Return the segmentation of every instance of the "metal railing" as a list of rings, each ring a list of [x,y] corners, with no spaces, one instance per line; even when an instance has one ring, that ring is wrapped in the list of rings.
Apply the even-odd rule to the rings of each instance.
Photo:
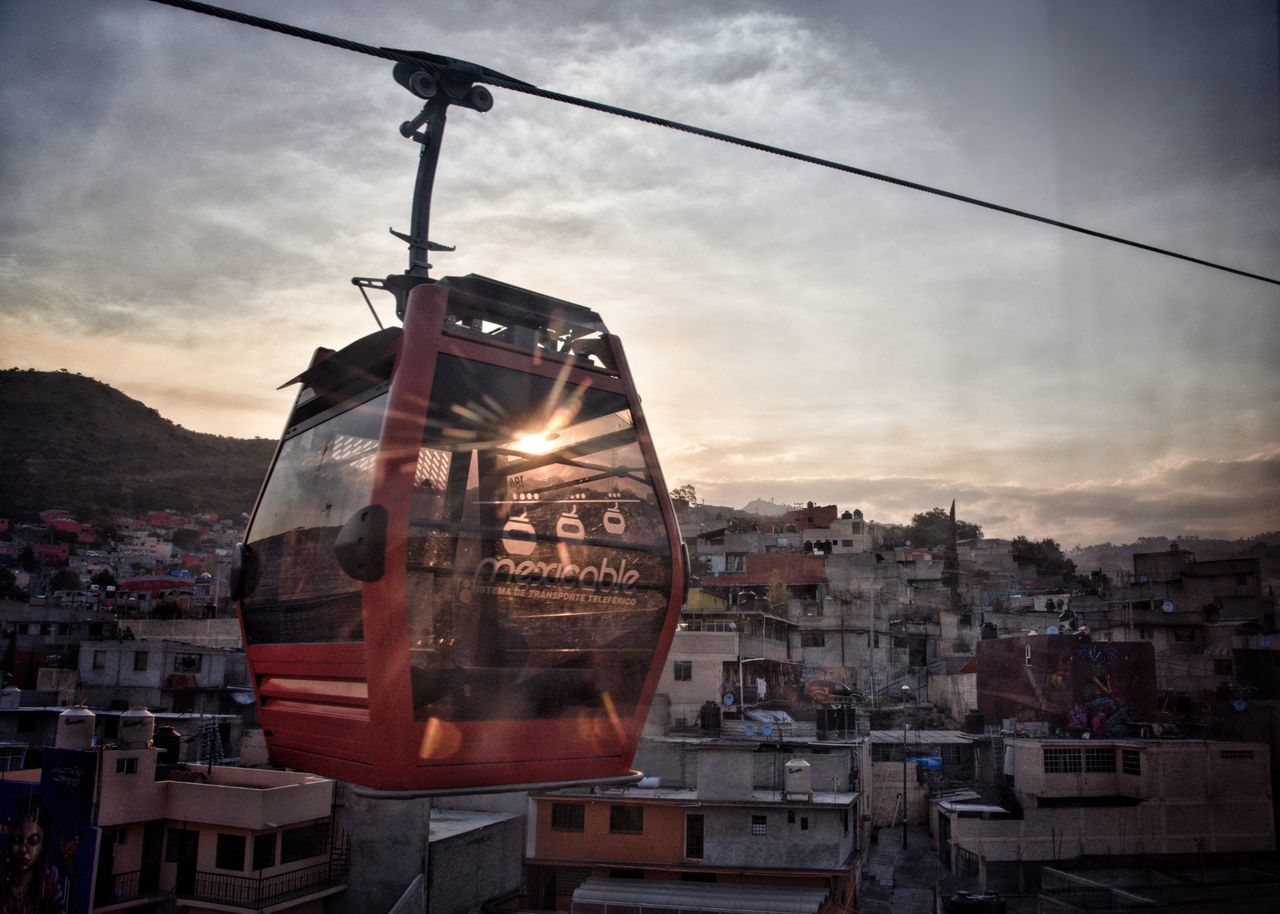
[[[195,872],[194,886],[188,891],[179,890],[178,897],[182,899],[259,910],[344,884],[347,877],[347,864],[345,859],[333,859],[282,874],[266,877],[246,877],[200,871]]]
[[[178,898],[256,910],[275,905],[345,883],[347,876],[347,863],[345,856],[286,873],[268,877],[245,877],[197,871],[192,889],[179,888],[176,894]],[[143,886],[140,869],[111,875],[108,882],[99,881],[94,908],[130,902],[156,893],[157,885]]]

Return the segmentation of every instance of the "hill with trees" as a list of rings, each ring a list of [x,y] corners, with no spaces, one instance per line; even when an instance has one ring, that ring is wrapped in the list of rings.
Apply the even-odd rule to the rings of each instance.
[[[168,508],[186,512],[213,512],[235,516],[250,509],[271,458],[276,442],[264,439],[247,440],[193,432],[161,417],[157,411],[103,383],[74,373],[11,369],[0,371],[0,515],[20,518],[50,507],[69,508],[80,520],[91,520],[111,510],[137,511]]]

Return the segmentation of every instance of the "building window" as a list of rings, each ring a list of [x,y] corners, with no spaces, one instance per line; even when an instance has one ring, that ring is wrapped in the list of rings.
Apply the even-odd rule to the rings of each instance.
[[[1223,759],[1251,759],[1255,756],[1252,750],[1220,750],[1220,757]]]
[[[92,668],[95,670],[105,670],[107,653],[105,650],[93,650]]]
[[[245,836],[219,833],[217,836],[215,868],[225,870],[243,871],[246,847],[247,842]]]
[[[1233,675],[1233,661],[1228,659],[1215,659],[1213,663],[1214,675],[1221,676],[1229,676]]]
[[[610,833],[637,834],[643,833],[643,816],[644,808],[640,805],[611,805],[610,810]]]
[[[808,817],[802,816],[800,819],[800,830],[808,830],[809,826],[809,822]]]
[[[108,828],[103,831],[103,843],[116,846],[123,846],[127,844],[127,827]]]
[[[257,871],[269,868],[275,865],[277,835],[275,832],[255,835],[253,849],[253,869]]]
[[[1084,753],[1084,764],[1086,773],[1114,773],[1116,769],[1115,750],[1110,748],[1085,748]]]
[[[854,542],[850,539],[843,539],[840,541],[842,547],[852,547]]]
[[[1073,748],[1055,748],[1045,747],[1043,751],[1043,757],[1044,773],[1048,774],[1063,773],[1078,773],[1082,771],[1080,750]]]
[[[673,675],[676,682],[687,682],[692,680],[692,662],[689,660],[677,660],[673,662]]]
[[[1139,637],[1146,640],[1153,640],[1153,632],[1150,627],[1140,626],[1139,625],[1138,630]]]
[[[585,808],[583,804],[553,803],[551,810],[551,830],[582,832],[584,828],[584,816]]]
[[[841,820],[844,834],[847,835],[849,832],[849,813],[847,809],[845,810],[841,810]]]
[[[687,814],[686,819],[686,840],[685,857],[689,859],[703,859],[703,853],[704,823],[702,814]]]
[[[133,654],[133,670],[136,672],[142,672],[147,670],[148,666],[148,659],[149,653],[146,651],[135,651]]]
[[[281,845],[280,864],[286,864],[321,855],[326,852],[329,838],[329,821],[325,820],[314,824],[286,830],[281,833]]]
[[[1140,754],[1138,750],[1128,749],[1121,750],[1122,758],[1122,772],[1128,775],[1141,776],[1141,765]]]
[[[1184,643],[1194,643],[1196,639],[1195,636],[1195,630],[1191,628],[1175,628],[1173,633],[1175,642]]]
[[[202,668],[202,655],[190,653],[181,653],[174,656],[173,668],[173,672],[177,673],[190,674],[199,673]]]
[[[135,774],[137,770],[137,757],[129,757],[127,758],[117,758],[115,768],[116,774]]]
[[[751,815],[751,834],[757,836],[762,836],[767,834],[767,817],[764,815]]]
[[[825,647],[825,632],[819,631],[801,631],[800,636],[800,641],[801,647]]]
[[[796,820],[796,815],[795,810],[787,810],[787,820],[788,824],[794,824]]]
[[[735,572],[740,573],[745,572],[745,554],[726,554],[726,572],[733,573]]]

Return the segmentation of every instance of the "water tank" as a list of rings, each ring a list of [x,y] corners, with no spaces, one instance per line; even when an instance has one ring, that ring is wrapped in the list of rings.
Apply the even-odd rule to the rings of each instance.
[[[155,731],[155,716],[144,707],[133,708],[121,715],[119,722],[119,743],[122,748],[138,749],[147,748],[150,744]]]
[[[15,686],[10,685],[0,690],[0,708],[7,709],[16,709],[20,707],[21,699],[21,689]]]
[[[965,715],[963,727],[963,732],[967,734],[981,734],[985,732],[985,719],[983,714],[977,710],[969,710]]]
[[[179,760],[179,754],[181,739],[179,732],[171,726],[163,726],[156,729],[153,738],[153,746],[160,751],[158,762],[162,764],[177,764]]]
[[[812,794],[812,787],[811,768],[809,763],[802,759],[793,759],[786,762],[785,767],[785,781],[784,794],[789,795],[803,795],[808,796]]]
[[[61,749],[86,750],[92,747],[96,720],[96,715],[86,707],[81,706],[66,709],[59,716],[54,747]]]

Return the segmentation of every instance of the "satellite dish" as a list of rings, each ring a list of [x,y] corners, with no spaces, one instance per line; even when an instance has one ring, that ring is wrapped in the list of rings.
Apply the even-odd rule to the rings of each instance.
[[[729,692],[724,694],[723,699],[723,704],[726,706],[731,706],[735,703],[735,699],[733,693]]]
[[[1233,701],[1232,706],[1237,712],[1243,712],[1246,708],[1246,702],[1242,699],[1237,699]]]
[[[756,732],[753,724],[747,724],[744,729],[744,732],[747,737],[754,737]]]
[[[1260,643],[1263,648],[1268,648],[1272,645],[1272,640],[1270,636],[1261,636]]]
[[[1046,629],[1046,635],[1059,635],[1059,627],[1052,625]]]
[[[1173,602],[1167,600],[1163,602],[1161,609],[1164,613],[1169,614],[1173,613],[1175,608]]]
[[[762,732],[765,737],[769,737],[772,736],[773,728],[771,724],[765,724],[762,728]]]

